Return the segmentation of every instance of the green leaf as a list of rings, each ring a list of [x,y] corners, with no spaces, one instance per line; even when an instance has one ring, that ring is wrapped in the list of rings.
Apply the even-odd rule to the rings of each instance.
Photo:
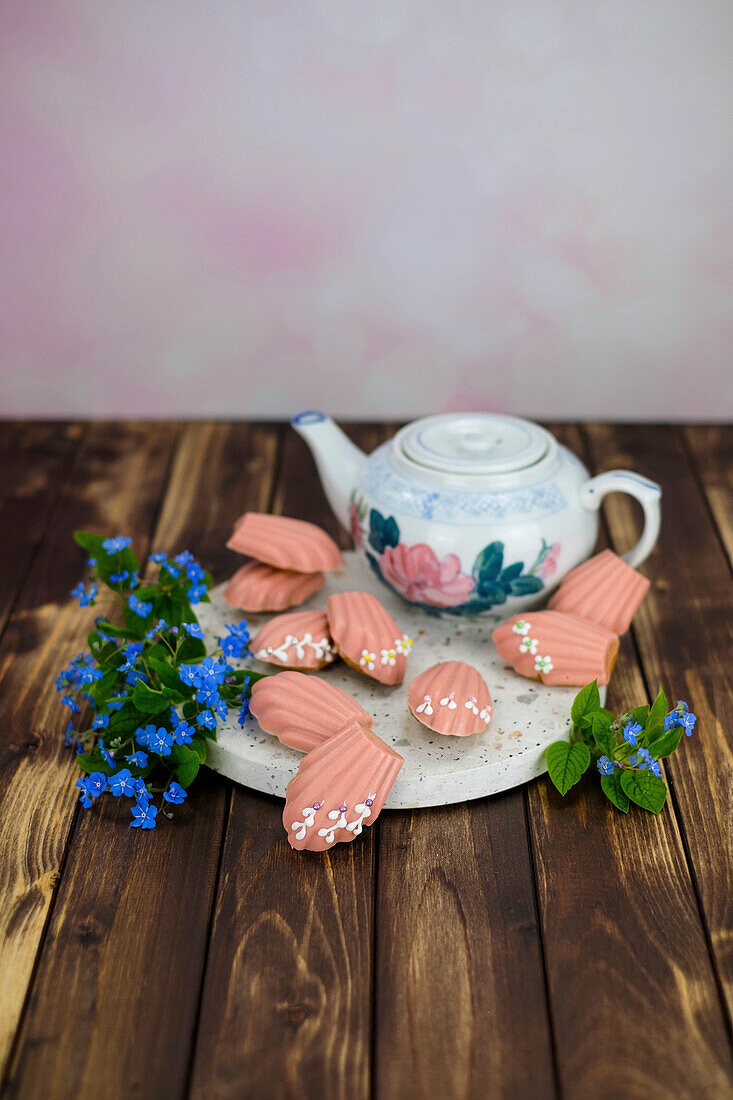
[[[472,571],[473,576],[479,586],[482,581],[495,580],[499,575],[502,568],[504,552],[504,544],[499,541],[495,541],[480,551],[475,560]]]
[[[571,744],[578,742],[583,742],[593,751],[596,747],[596,743],[589,727],[579,727],[572,724],[569,740]]]
[[[578,728],[590,727],[592,722],[592,716],[601,710],[601,703],[597,680],[594,680],[579,691],[574,700],[571,709],[571,719]]]
[[[140,638],[140,630],[129,630],[111,623],[105,619],[99,619],[99,625],[105,634],[109,634],[118,637],[130,640],[136,640]]]
[[[641,724],[643,726],[646,724],[650,709],[648,705],[644,703],[644,705],[634,708],[630,712],[632,722]]]
[[[559,741],[550,745],[546,752],[546,758],[549,777],[561,794],[565,795],[570,788],[577,783],[590,764],[591,756],[588,746],[581,742],[572,745],[565,741]]]
[[[650,709],[649,715],[650,719],[658,717],[663,720],[667,714],[669,709],[667,700],[664,692],[661,687],[656,698]]]
[[[651,712],[643,732],[639,736],[638,744],[647,746],[661,735],[664,729],[664,721],[662,717],[658,716],[651,717]]]
[[[197,755],[193,754],[192,758],[183,763],[179,764],[177,768],[177,775],[178,781],[182,787],[188,788],[197,776],[200,767],[200,763]]]
[[[207,758],[207,742],[205,737],[204,737],[198,735],[194,737],[190,747],[195,751],[201,764],[205,763]]]
[[[145,602],[153,602],[153,607],[149,615],[143,618],[133,611],[126,602],[123,615],[127,630],[133,632],[132,636],[138,639],[142,638],[148,629],[152,626],[153,622],[156,617],[155,601],[150,601],[146,600]],[[135,595],[142,599],[136,591]]]
[[[171,749],[171,753],[168,759],[172,762],[178,764],[183,764],[195,760],[200,763],[200,756],[191,745],[180,745],[174,744]]]
[[[667,789],[664,780],[647,770],[641,771],[624,771],[621,775],[621,787],[631,801],[652,813],[658,814],[664,806],[667,794]]]
[[[112,774],[115,768],[109,766],[102,757],[96,744],[93,749],[88,753],[81,753],[76,755],[76,760],[81,770],[88,774],[95,772],[100,772],[106,775]]]
[[[541,591],[544,587],[544,583],[540,577],[529,575],[521,576],[510,582],[509,586],[511,595],[517,597],[532,594]]]
[[[140,711],[130,703],[126,703],[123,707],[118,710],[111,713],[109,723],[106,731],[108,735],[128,733],[146,724],[148,716]]]
[[[129,547],[114,554],[108,554],[103,546],[106,536],[96,535],[86,531],[78,531],[74,533],[74,540],[92,556],[96,559],[95,571],[100,578],[109,585],[109,574],[127,571],[131,575],[138,570],[139,566],[137,557]],[[118,592],[124,585],[118,585],[111,586]]]
[[[675,727],[665,732],[647,746],[652,755],[657,759],[661,759],[669,756],[676,750],[680,742],[683,731],[681,727]]]
[[[591,715],[591,730],[594,743],[602,753],[610,755],[617,743],[616,738],[612,733],[610,727],[614,717],[607,712],[600,711]]]
[[[180,678],[178,670],[165,661],[149,655],[146,658],[146,663],[156,674],[164,686],[174,691],[181,696],[185,687]]]
[[[78,545],[89,552],[92,557],[98,557],[104,553],[103,546],[103,542],[106,536],[95,535],[90,532],[77,530],[73,536]]]
[[[97,632],[93,631],[87,637],[88,644],[90,651],[95,658],[100,667],[108,666],[117,670],[117,665],[112,666],[110,663],[120,652],[117,641],[107,641],[101,638]]]
[[[89,693],[98,703],[113,694],[112,689],[120,677],[118,670],[113,668],[106,672],[101,679],[94,681],[90,688]]]
[[[159,691],[153,690],[145,683],[139,680],[135,684],[133,694],[133,701],[136,708],[146,714],[155,715],[168,708],[172,702],[180,702],[182,697],[177,697],[177,693],[165,688]]]
[[[139,570],[138,558],[130,548],[108,555],[104,550],[97,556],[95,570],[102,580],[116,592],[130,591],[130,580],[133,574]],[[128,572],[128,577],[125,581],[112,584],[109,579],[110,575]]]
[[[206,647],[204,641],[190,636],[186,636],[179,646],[177,653],[177,662],[184,663],[194,662],[202,657],[206,655]],[[191,618],[185,618],[181,621],[190,622],[194,621],[193,617]]]
[[[610,775],[601,775],[600,780],[602,789],[608,799],[622,812],[627,813],[629,808],[629,798],[623,789],[621,782],[621,773],[615,771]]]

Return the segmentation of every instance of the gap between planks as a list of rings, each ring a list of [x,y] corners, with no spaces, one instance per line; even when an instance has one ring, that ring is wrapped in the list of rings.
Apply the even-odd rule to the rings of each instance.
[[[668,762],[667,775],[729,1037],[733,1004],[733,945],[731,941],[731,900],[728,880],[732,863],[733,763],[730,744],[726,738],[733,716],[733,691],[725,658],[732,650],[733,589],[726,547],[724,493],[713,503],[706,497],[705,482],[719,484],[715,462],[708,459],[703,475],[697,470],[683,439],[686,432],[695,434],[697,455],[704,453],[704,428],[647,427],[636,433],[629,426],[590,425],[583,429],[589,452],[597,457],[610,450],[609,464],[636,467],[661,482],[676,510],[663,526],[655,560],[672,572],[667,578],[660,571],[635,619],[634,630],[647,682],[687,696],[699,719],[695,733]],[[606,510],[614,543],[628,545],[635,522],[627,499],[611,497]],[[732,438],[730,429],[714,429],[712,454]]]
[[[203,1100],[223,1096],[289,1095],[298,1090],[307,1095],[366,1097],[369,1093],[372,1002],[374,862],[378,823],[365,833],[359,845],[345,845],[324,854],[292,852],[282,829],[282,802],[235,787],[232,798],[198,1027],[190,1095]],[[349,545],[325,502],[311,458],[301,440],[289,432],[272,510],[321,524],[344,545]],[[377,433],[365,427],[349,429],[359,444],[369,446],[378,442]]]
[[[209,859],[220,852],[222,819],[216,817],[222,784],[207,777],[202,784],[196,818],[187,806],[174,824],[164,823],[163,836],[131,835],[113,806],[105,807],[75,830],[69,848],[69,869],[59,885],[53,939],[44,955],[33,1002],[34,1012],[24,1023],[22,1038],[31,1058],[22,1059],[22,1044],[14,1067],[28,1096],[42,1093],[44,1078],[65,1079],[77,1094],[86,1095],[100,1072],[110,1072],[107,1095],[115,1095],[110,1084],[115,1081],[122,1094],[141,1073],[147,1087],[179,1094],[174,1082],[185,1074],[198,995],[196,982],[192,1001],[188,986],[176,992],[174,1010],[163,1015],[171,1021],[177,1013],[180,1026],[169,1037],[169,1060],[145,1056],[148,1043],[158,1044],[157,1030],[140,1026],[147,1009],[140,1007],[134,1056],[115,1066],[131,1038],[129,1026],[115,1027],[115,993],[109,985],[111,961],[119,954],[116,971],[125,966],[128,944],[117,917],[133,908],[147,880],[150,910],[164,886],[171,904],[162,920],[170,925],[168,936],[156,935],[147,946],[146,972],[158,970],[158,981],[148,981],[146,1004],[171,997],[171,984],[181,986],[175,963],[175,921],[188,921],[193,957],[202,952],[214,894],[201,895],[200,876],[188,883],[199,846]],[[208,463],[223,450],[230,431],[226,425],[201,424],[184,426],[151,525],[159,546],[168,540],[189,539],[196,550],[216,519],[207,487]],[[83,1019],[84,985],[96,971],[100,1005],[86,1005],[86,1026],[91,1041],[82,1051],[60,1019],[57,985],[73,990]],[[170,867],[176,867],[195,903],[183,902],[176,880],[170,881]],[[56,1017],[59,1036],[52,1048],[38,1044]],[[224,537],[216,536],[217,545],[203,550],[206,558],[222,558]],[[85,874],[86,865],[99,866],[102,877],[96,890]],[[78,940],[75,932],[80,920],[92,929],[92,941]],[[107,887],[101,867],[115,865],[115,881]],[[105,929],[102,953],[95,951],[96,929]],[[192,492],[198,483],[200,495],[192,500],[205,505],[191,511]],[[153,928],[139,925],[143,946]],[[242,469],[236,460],[221,475]],[[240,434],[258,436],[258,429],[240,429]],[[142,973],[137,976],[137,989],[147,987]],[[141,960],[133,954],[132,975]],[[201,929],[202,903],[207,912]],[[271,464],[259,463],[266,473]],[[227,531],[232,517],[226,516]]]
[[[6,693],[4,704],[6,728],[9,734],[2,763],[4,778],[2,796],[5,821],[3,832],[3,878],[5,935],[0,950],[7,953],[4,971],[0,1064],[5,1072],[8,1055],[28,1003],[30,985],[58,887],[59,871],[65,860],[76,804],[72,786],[73,759],[64,751],[60,730],[64,720],[51,680],[68,656],[79,648],[89,626],[82,629],[66,594],[80,574],[81,552],[71,544],[71,530],[89,517],[103,524],[124,520],[111,502],[116,499],[111,480],[129,474],[124,521],[139,532],[146,526],[146,507],[134,497],[138,483],[150,485],[154,476],[144,463],[139,465],[137,451],[145,434],[135,424],[116,429],[112,442],[106,442],[111,426],[102,424],[88,427],[72,474],[60,491],[56,509],[8,625],[0,649]],[[157,442],[147,456],[153,460],[166,454],[173,441],[170,433],[167,442]],[[28,770],[28,781],[15,791]],[[64,604],[57,607],[62,592]]]

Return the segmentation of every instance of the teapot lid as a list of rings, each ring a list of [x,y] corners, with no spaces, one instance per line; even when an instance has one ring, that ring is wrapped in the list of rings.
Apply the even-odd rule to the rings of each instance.
[[[445,473],[464,475],[484,475],[512,473],[536,464],[546,456],[555,442],[551,434],[538,425],[519,418],[494,414],[467,413],[463,414],[443,414],[421,419],[400,430],[395,437],[394,446],[410,461],[424,468]]]

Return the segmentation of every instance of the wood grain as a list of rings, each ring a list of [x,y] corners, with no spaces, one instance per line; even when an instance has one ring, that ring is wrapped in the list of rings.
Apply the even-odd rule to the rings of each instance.
[[[671,699],[686,698],[699,718],[696,732],[671,758],[668,769],[717,970],[729,1012],[733,1014],[733,893],[730,886],[733,863],[733,684],[730,667],[733,650],[733,588],[730,582],[730,569],[676,428],[590,425],[586,432],[594,461],[608,466],[631,467],[663,484],[665,519],[659,544],[647,568],[653,584],[633,623],[646,679],[654,691],[660,684]],[[605,506],[614,545],[629,546],[637,524],[627,497],[614,494]]]
[[[733,425],[695,425],[682,428],[683,437],[692,460],[693,471],[705,497],[720,538],[726,550],[729,563],[733,568]]]
[[[541,947],[523,791],[457,806],[383,816],[380,833],[377,942],[376,1037],[375,1066],[379,1091],[386,1095],[502,1096],[553,1095],[555,1090],[550,1023],[547,1009]]]
[[[581,1099],[590,1096],[626,1098],[724,1096],[732,1085],[730,1052],[714,974],[673,805],[656,818],[633,808],[624,816],[606,801],[595,778],[589,776],[563,800],[545,779],[527,787],[530,826],[533,838],[546,967],[558,1070],[564,1096]],[[648,698],[632,638],[626,635],[609,688],[607,707],[617,713]],[[570,427],[552,426],[554,433],[582,457],[584,440]],[[665,1058],[639,1058],[639,1035],[650,1035]],[[613,464],[598,458],[597,470]]]
[[[99,808],[82,815],[71,841],[65,871],[19,1041],[13,1072],[14,1088],[25,1097],[43,1096],[52,1080],[59,1096],[89,1097],[102,1095],[112,1098],[136,1095],[175,1097],[183,1094],[196,1018],[225,813],[226,784],[210,774],[198,785],[189,803],[176,808],[174,823],[161,818],[155,832],[145,833],[130,830],[128,800],[101,799]],[[155,545],[175,552],[187,548],[217,571],[228,554],[223,545],[240,507],[268,507],[280,431],[273,428],[202,424],[184,427],[154,538]]]
[[[4,684],[0,715],[3,733],[0,749],[0,987],[0,1069],[4,1070],[21,1012],[61,866],[77,800],[74,782],[78,773],[72,752],[63,748],[63,733],[68,716],[60,705],[52,682],[60,667],[82,648],[95,611],[80,611],[67,594],[83,573],[84,553],[72,543],[72,531],[80,526],[109,531],[127,531],[144,546],[152,524],[174,440],[174,429],[165,426],[98,424],[88,430],[71,480],[63,488],[30,577],[9,620],[0,648],[0,675]]]
[[[191,1094],[200,1100],[224,1097],[367,1097],[370,1071],[374,862],[378,822],[356,842],[320,855],[291,851],[282,826],[282,802],[234,788],[232,798],[203,999]],[[337,525],[323,497],[309,452],[294,432],[288,432],[273,510],[321,524],[346,547],[351,541]],[[370,450],[387,430],[379,432],[353,431],[355,441]]]
[[[732,1085],[730,1053],[713,970],[674,812],[670,806],[658,817],[632,809],[624,816],[606,801],[595,778],[589,777],[563,800],[544,779],[527,788],[558,1071],[564,1095],[570,1100],[597,1097],[649,1098],[727,1096]],[[624,639],[609,693],[608,707],[617,712],[647,696],[637,664],[632,641]],[[639,1037],[645,1034],[661,1057],[641,1057]]]
[[[82,441],[83,429],[79,423],[9,423],[0,425],[0,565],[0,637],[15,599],[27,577],[36,553],[53,514],[55,504],[68,478]]]
[[[282,803],[207,776],[192,800],[150,835],[128,829],[126,804],[109,799],[77,818],[74,758],[62,749],[64,724],[51,678],[82,645],[90,617],[66,601],[84,561],[69,539],[75,526],[133,534],[138,548],[193,549],[221,580],[240,560],[223,546],[235,516],[246,508],[275,509],[321,523],[349,545],[327,508],[306,445],[279,425],[8,425],[0,443],[0,511],[6,559],[0,580],[0,674],[3,678],[0,750],[0,1065],[13,1050],[6,1095],[28,1097],[250,1097],[477,1096],[598,1098],[729,1097],[733,1091],[728,1008],[733,1008],[732,850],[733,790],[731,644],[733,634],[731,460],[733,432],[725,428],[553,427],[595,470],[630,466],[663,482],[665,519],[660,546],[644,568],[653,585],[623,645],[608,699],[617,710],[662,684],[673,699],[686,696],[699,716],[698,730],[669,763],[671,802],[659,817],[614,811],[589,779],[563,801],[544,780],[491,799],[437,810],[387,813],[356,843],[320,856],[291,852],[281,826]],[[613,546],[625,551],[636,539],[638,518],[628,498],[613,496],[604,507]],[[368,450],[393,429],[352,428],[356,440]]]
[[[375,1007],[375,1071],[378,1094],[386,1096],[435,1097],[551,1097],[555,1090],[542,961],[522,790],[462,805],[383,815],[380,833],[377,923],[377,981]]]
[[[514,791],[500,797],[435,809],[382,815],[379,835],[377,917],[377,974],[375,1000],[375,1086],[382,1095],[463,1097],[553,1095],[555,1085],[531,860],[522,791]],[[419,671],[419,648],[415,648],[411,676]]]

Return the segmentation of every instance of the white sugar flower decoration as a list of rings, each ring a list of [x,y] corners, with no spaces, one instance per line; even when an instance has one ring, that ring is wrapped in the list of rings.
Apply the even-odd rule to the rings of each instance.
[[[521,653],[528,653],[532,655],[536,654],[538,646],[538,641],[527,636],[525,636],[520,643],[519,648]]]
[[[403,637],[395,641],[395,645],[397,652],[406,656],[408,655],[414,643],[411,637],[404,635]]]
[[[332,824],[318,830],[318,837],[324,837],[327,843],[333,843],[335,836],[335,830],[347,827],[347,822],[346,813],[347,809],[346,805],[341,805],[340,808],[329,811],[328,817]]]
[[[425,695],[421,704],[416,707],[416,713],[424,713],[427,715],[432,715],[434,711],[433,710],[431,696],[429,695]]]
[[[545,657],[537,656],[535,659],[535,671],[542,673],[546,673],[552,670],[554,666],[550,657]]]
[[[369,670],[374,670],[376,659],[376,654],[372,653],[366,649],[363,648],[360,659],[360,664]]]
[[[478,715],[479,713],[477,704],[477,700],[475,696],[471,696],[464,704],[465,709],[470,710],[474,715]]]
[[[316,813],[321,807],[321,803],[316,802],[312,806],[306,807],[302,810],[303,821],[294,821],[290,827],[295,833],[296,839],[301,840],[305,837],[307,829],[313,825]]]
[[[519,620],[512,626],[512,631],[517,634],[522,635],[527,634],[531,627],[530,622],[523,620]]]
[[[381,664],[394,666],[396,662],[396,651],[393,649],[383,649],[381,652]]]
[[[314,656],[318,660],[332,661],[334,658],[331,648],[330,641],[326,638],[322,638],[320,641],[312,639],[309,643],[314,652]]]
[[[451,691],[448,696],[440,700],[440,706],[447,706],[449,710],[454,710],[457,706],[454,697],[455,692]]]
[[[488,723],[490,721],[492,713],[490,705],[486,705],[480,712],[479,716],[481,720]]]

